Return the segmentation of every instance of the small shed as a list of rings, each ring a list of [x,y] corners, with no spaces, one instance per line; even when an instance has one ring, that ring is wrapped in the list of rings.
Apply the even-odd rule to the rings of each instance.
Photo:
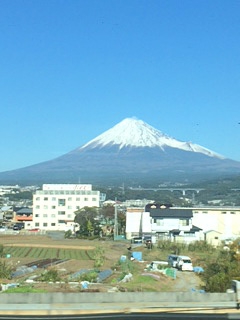
[[[211,230],[204,232],[204,240],[208,243],[214,246],[215,247],[219,246],[221,243],[221,239],[222,233],[219,232],[215,230]]]

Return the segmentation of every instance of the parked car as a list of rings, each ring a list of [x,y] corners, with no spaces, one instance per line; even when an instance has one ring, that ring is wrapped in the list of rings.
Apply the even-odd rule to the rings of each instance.
[[[131,243],[143,243],[143,241],[142,237],[135,237],[131,239]]]
[[[0,232],[4,232],[7,231],[7,227],[3,226],[0,226]]]
[[[177,268],[176,267],[178,257],[178,255],[177,255],[172,254],[168,256],[168,265],[171,267]]]
[[[192,262],[190,258],[191,257],[185,256],[178,256],[176,264],[177,269],[183,271],[193,271],[193,267]]]
[[[17,223],[13,225],[13,230],[20,230],[24,229],[24,223]]]

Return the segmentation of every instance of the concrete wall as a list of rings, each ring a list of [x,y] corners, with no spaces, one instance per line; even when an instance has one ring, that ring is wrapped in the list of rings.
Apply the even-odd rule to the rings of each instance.
[[[159,302],[161,305],[161,302],[206,302],[211,303],[218,302],[230,302],[235,301],[235,293],[209,293],[187,292],[167,292],[163,293],[151,292],[137,292],[133,293],[129,292],[103,293],[26,293],[22,294],[18,293],[12,293],[10,294],[2,292],[0,295],[0,306],[3,304],[66,304],[99,303],[125,303],[150,302],[154,303]]]

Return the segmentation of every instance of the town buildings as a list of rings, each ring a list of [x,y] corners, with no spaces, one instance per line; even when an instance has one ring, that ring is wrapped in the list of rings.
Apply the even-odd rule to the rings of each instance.
[[[166,206],[161,204],[150,204],[142,208],[128,208],[126,214],[126,237],[130,239],[135,236],[151,235],[159,239],[169,239],[173,241],[178,241],[187,243],[198,240],[205,240],[209,243],[216,245],[220,244],[222,240],[240,237],[240,207],[195,207],[187,208]]]

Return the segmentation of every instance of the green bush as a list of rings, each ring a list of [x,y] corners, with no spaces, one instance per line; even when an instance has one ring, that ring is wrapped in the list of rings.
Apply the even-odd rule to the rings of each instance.
[[[158,248],[165,251],[169,251],[169,253],[175,254],[179,255],[182,251],[187,249],[187,245],[183,243],[173,242],[169,240],[159,240],[157,246]]]
[[[227,289],[231,287],[231,280],[235,279],[239,277],[240,271],[240,265],[229,252],[224,251],[220,251],[215,261],[211,261],[207,262],[204,271],[201,275],[201,277],[204,282],[203,288],[208,292],[226,292]]]
[[[188,246],[188,251],[197,252],[195,251],[208,252],[212,252],[214,249],[214,247],[206,242],[207,241],[197,241],[190,243]]]
[[[57,270],[55,269],[51,269],[41,275],[41,281],[46,282],[56,282],[61,280],[61,278]]]
[[[98,273],[95,271],[91,271],[86,273],[85,273],[80,276],[79,281],[97,282],[95,281],[97,281]]]
[[[67,230],[65,233],[64,237],[67,239],[71,237],[72,235],[72,231],[71,230]]]
[[[5,252],[4,247],[1,243],[0,246],[0,258],[3,258],[5,256]]]
[[[5,279],[11,279],[12,274],[13,270],[12,267],[11,267],[4,261],[0,261],[0,278]]]

